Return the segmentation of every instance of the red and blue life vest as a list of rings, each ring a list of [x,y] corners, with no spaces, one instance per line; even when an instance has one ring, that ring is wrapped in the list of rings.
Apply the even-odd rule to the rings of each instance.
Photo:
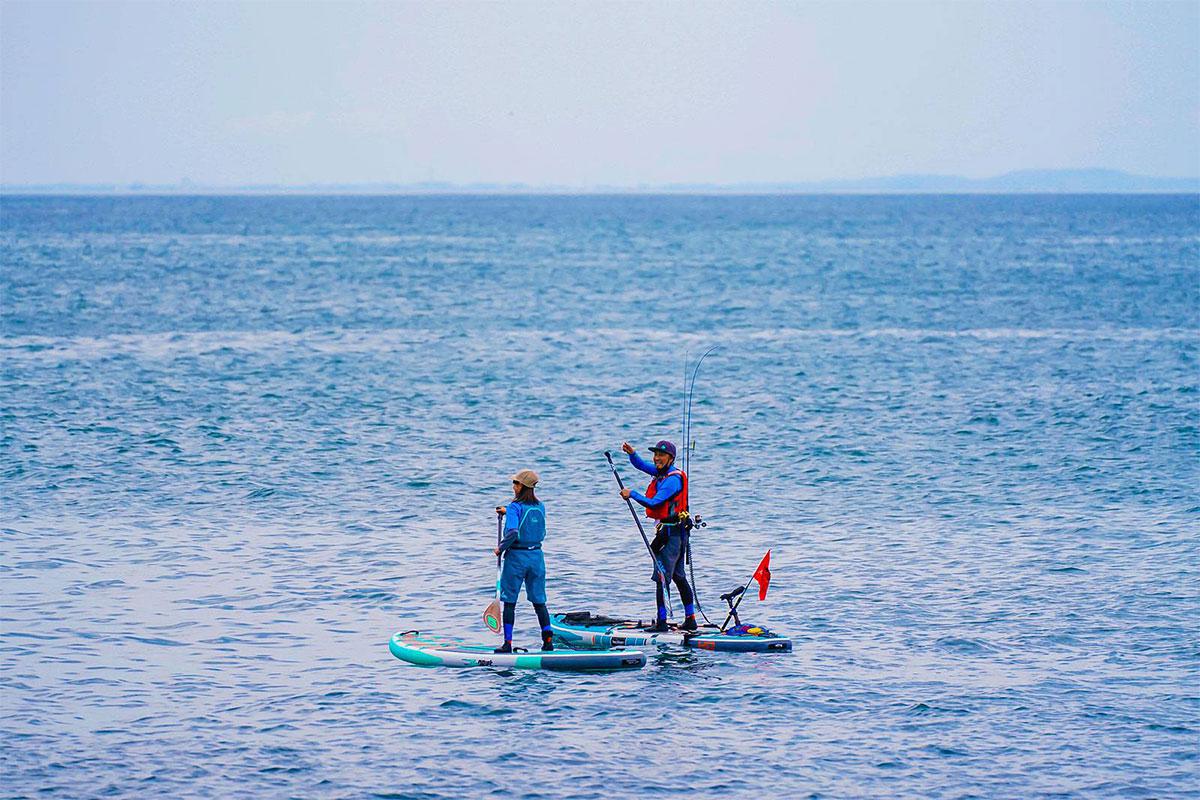
[[[688,480],[686,475],[683,471],[673,467],[663,477],[674,475],[679,477],[681,484],[681,489],[668,502],[645,508],[646,517],[660,521],[678,522],[678,515],[688,511]],[[645,497],[649,500],[653,500],[658,489],[659,477],[656,476],[650,483],[645,493]]]

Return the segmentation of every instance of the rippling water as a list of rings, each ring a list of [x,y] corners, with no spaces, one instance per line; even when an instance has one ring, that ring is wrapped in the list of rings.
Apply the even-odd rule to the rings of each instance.
[[[0,752],[5,796],[528,797],[698,796],[863,797],[1200,797],[1200,204],[1195,197],[4,198],[0,202],[0,466],[3,470]],[[710,609],[773,547],[771,594],[747,615],[795,638],[795,654],[755,656],[660,650],[641,673],[591,676],[413,669],[389,656],[388,635],[408,627],[478,636],[494,578],[492,513],[514,470],[529,465],[543,474],[551,610],[652,613],[645,553],[603,461],[603,450],[679,436],[683,360],[715,345],[696,387],[693,504],[711,523],[695,540],[698,586]],[[532,611],[518,606],[518,640],[535,640]]]

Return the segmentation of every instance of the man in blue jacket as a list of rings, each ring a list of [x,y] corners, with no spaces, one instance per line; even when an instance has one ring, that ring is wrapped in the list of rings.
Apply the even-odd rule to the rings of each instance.
[[[685,622],[679,627],[683,630],[696,630],[694,595],[685,574],[685,557],[688,550],[689,528],[684,523],[688,510],[687,475],[675,467],[676,447],[671,441],[662,440],[649,449],[653,454],[653,465],[642,459],[628,442],[622,443],[622,449],[629,457],[630,465],[653,477],[644,494],[626,488],[621,491],[621,497],[635,501],[644,507],[646,515],[657,522],[656,535],[651,548],[657,555],[665,573],[661,578],[656,568],[653,578],[656,584],[657,623],[650,630],[660,632],[668,630],[666,619],[667,615],[663,579],[674,581],[684,606]]]

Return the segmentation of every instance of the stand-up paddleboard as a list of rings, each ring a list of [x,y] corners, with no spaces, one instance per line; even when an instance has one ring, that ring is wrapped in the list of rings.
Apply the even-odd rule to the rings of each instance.
[[[672,625],[667,632],[652,632],[647,629],[651,623],[596,615],[588,611],[551,615],[552,631],[563,640],[571,644],[602,648],[625,646],[677,645],[714,651],[733,652],[789,652],[793,649],[791,640],[760,627],[740,625],[723,633],[714,625],[703,625],[695,632],[683,631]]]
[[[392,635],[388,648],[394,656],[404,661],[421,666],[472,667],[485,666],[524,669],[539,669],[557,671],[607,671],[639,669],[646,665],[646,654],[637,650],[609,649],[587,651],[557,650],[548,652],[519,650],[512,653],[494,653],[492,646],[471,644],[452,637],[410,631]]]

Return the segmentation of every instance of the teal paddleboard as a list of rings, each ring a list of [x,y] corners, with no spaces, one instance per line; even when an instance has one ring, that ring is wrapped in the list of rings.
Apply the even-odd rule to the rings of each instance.
[[[395,657],[412,664],[429,667],[491,667],[590,672],[641,669],[647,662],[645,653],[636,650],[608,649],[579,651],[566,649],[545,652],[538,650],[527,651],[522,649],[512,653],[495,653],[491,646],[468,643],[452,637],[410,631],[393,635],[388,647]]]

